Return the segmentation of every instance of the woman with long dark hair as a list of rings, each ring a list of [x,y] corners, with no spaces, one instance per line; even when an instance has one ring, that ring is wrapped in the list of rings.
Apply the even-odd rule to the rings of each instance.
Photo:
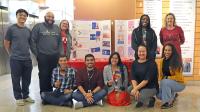
[[[168,43],[164,45],[162,53],[162,58],[160,68],[160,72],[161,70],[159,77],[161,79],[160,83],[160,87],[158,97],[160,100],[161,98],[162,104],[161,108],[164,109],[169,108],[173,106],[173,102],[174,102],[177,96],[177,92],[178,92],[182,91],[185,87],[184,82],[184,78],[182,74],[182,63],[179,58],[180,55],[178,54],[174,45],[170,43]]]
[[[103,74],[104,78],[104,82],[106,86],[107,92],[108,90],[107,101],[108,103],[115,106],[125,106],[130,104],[130,97],[127,91],[128,85],[128,75],[126,66],[122,63],[120,56],[118,52],[113,52],[109,58],[109,64],[104,67]]]
[[[137,52],[139,45],[144,44],[146,47],[147,45],[147,49],[149,56],[147,58],[151,59],[155,59],[156,55],[157,45],[157,37],[154,31],[151,27],[150,22],[150,17],[147,15],[145,14],[140,17],[140,19],[139,26],[133,30],[132,35],[132,48],[134,49],[135,53],[135,57],[137,60]]]

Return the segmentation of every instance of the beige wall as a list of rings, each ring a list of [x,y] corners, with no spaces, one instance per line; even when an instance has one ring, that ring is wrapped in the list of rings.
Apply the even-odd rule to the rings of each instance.
[[[75,20],[104,20],[109,19],[107,20],[125,19],[134,19],[135,15],[134,4],[135,6],[135,0],[74,0],[75,10],[74,14]]]

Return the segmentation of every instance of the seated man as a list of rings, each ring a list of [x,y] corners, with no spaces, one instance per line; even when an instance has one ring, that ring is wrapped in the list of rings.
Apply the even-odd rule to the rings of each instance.
[[[102,99],[106,96],[107,92],[103,89],[104,85],[102,72],[101,72],[95,68],[95,59],[93,55],[91,54],[87,54],[85,57],[85,61],[86,67],[81,70],[77,72],[76,78],[78,90],[74,92],[72,96],[73,96],[73,104],[75,109],[77,108],[90,106],[91,105],[97,104],[99,105],[103,105],[102,103]]]
[[[65,55],[61,55],[59,58],[58,67],[54,68],[52,74],[52,86],[56,88],[53,92],[43,92],[41,93],[41,97],[43,101],[41,102],[44,104],[48,104],[64,106],[72,106],[72,93],[75,88],[76,88],[75,81],[75,70],[72,68],[67,67],[66,61],[67,59]]]

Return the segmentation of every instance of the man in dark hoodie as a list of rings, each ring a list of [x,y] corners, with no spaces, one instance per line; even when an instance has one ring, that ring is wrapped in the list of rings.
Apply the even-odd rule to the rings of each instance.
[[[54,24],[54,14],[51,12],[47,12],[45,16],[44,15],[45,22],[36,24],[33,28],[32,30],[31,39],[31,49],[35,56],[36,56],[38,63],[39,75],[40,93],[43,92],[48,92],[52,91],[51,81],[52,71],[57,65],[60,48],[61,45],[60,30],[58,26]]]

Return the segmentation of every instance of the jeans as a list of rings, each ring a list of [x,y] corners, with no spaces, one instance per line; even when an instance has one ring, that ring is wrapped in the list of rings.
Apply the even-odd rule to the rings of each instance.
[[[89,104],[85,98],[85,97],[79,90],[73,93],[72,97],[77,101],[80,102],[82,102],[84,107],[86,107],[92,105],[93,105],[97,102],[101,100],[105,97],[107,93],[105,89],[101,89],[101,90],[97,92],[94,94],[93,93],[93,97],[94,101],[93,104]]]
[[[53,69],[57,66],[58,60],[58,54],[51,55],[47,55],[39,53],[37,59],[38,63],[39,75],[39,81],[40,89],[40,93],[43,92],[50,92],[54,89],[53,88],[51,84],[52,73]]]
[[[164,79],[160,81],[160,86],[158,96],[157,94],[158,99],[162,100],[162,103],[164,103],[172,101],[174,98],[176,93],[182,91],[185,87],[186,86],[182,84],[177,82],[174,80],[166,79]]]
[[[32,61],[30,60],[22,60],[10,59],[10,63],[11,73],[12,83],[14,96],[16,100],[28,98],[26,97],[29,97],[29,86],[31,82],[31,79],[32,67],[33,69],[32,65]]]
[[[66,94],[62,93],[59,91],[56,90],[52,92],[42,92],[41,95],[42,101],[43,99],[46,103],[54,105],[67,106],[72,106],[72,93]]]
[[[140,96],[138,101],[144,103],[145,104],[149,103],[150,98],[156,95],[157,91],[156,88],[143,88],[145,89],[141,89],[140,92]],[[131,92],[133,88],[134,87],[130,86],[128,88],[128,92],[131,93]]]

